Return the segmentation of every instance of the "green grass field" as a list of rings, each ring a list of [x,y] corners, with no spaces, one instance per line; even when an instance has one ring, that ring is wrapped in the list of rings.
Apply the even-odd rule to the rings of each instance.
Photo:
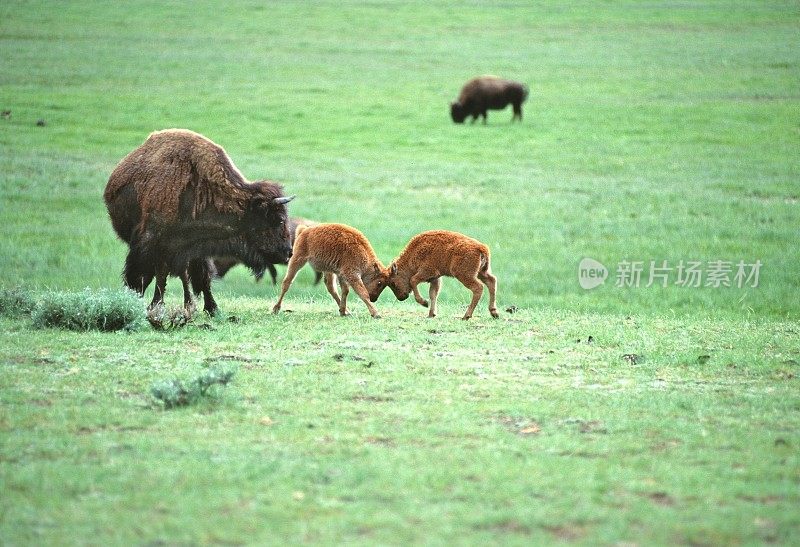
[[[358,299],[351,302],[352,317],[339,318],[333,302],[307,269],[298,277],[278,317],[269,313],[277,291],[238,268],[213,286],[224,313],[213,320],[201,315],[181,330],[109,333],[35,329],[26,317],[0,317],[0,544],[540,544],[561,541],[592,545],[800,543],[800,322],[800,154],[800,9],[796,2],[371,2],[10,2],[0,3],[0,110],[11,112],[0,120],[0,287],[47,291],[118,288],[126,247],[114,237],[101,196],[114,165],[155,130],[177,126],[199,131],[224,147],[246,177],[278,180],[296,197],[289,213],[359,227],[387,264],[418,231],[445,227],[472,235],[491,246],[501,320],[489,318],[485,296],[471,322],[460,321],[470,293],[452,279],[443,281],[439,317],[431,321],[414,301],[396,302],[388,290],[377,303],[383,319],[372,320]],[[453,125],[447,107],[467,78],[487,73],[518,79],[531,87],[522,124],[511,124],[511,111],[490,111],[488,125]],[[167,412],[152,402],[150,385],[168,377],[190,378],[217,364],[236,368],[233,381],[209,400]],[[587,256],[607,266],[608,278],[599,288],[583,290],[578,281],[578,263]],[[702,287],[677,285],[679,262],[701,262]],[[616,287],[618,265],[642,262],[640,286]],[[761,263],[759,282],[736,284],[738,262]],[[729,286],[705,286],[716,261],[730,262]],[[648,281],[650,262],[670,267],[666,287]],[[179,305],[181,283],[172,279],[167,304]]]

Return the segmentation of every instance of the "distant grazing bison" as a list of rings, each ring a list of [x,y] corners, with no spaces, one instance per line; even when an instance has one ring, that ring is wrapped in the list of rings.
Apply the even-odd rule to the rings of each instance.
[[[285,262],[291,255],[286,204],[294,197],[284,197],[281,186],[268,181],[249,182],[239,171],[222,148],[203,136],[187,130],[170,129],[152,133],[143,144],[126,156],[114,169],[106,186],[104,197],[114,230],[129,246],[123,274],[125,284],[142,295],[155,276],[157,282],[150,308],[162,303],[168,275],[179,276],[183,284],[185,308],[191,313],[195,302],[189,289],[190,280],[195,294],[203,293],[205,310],[212,315],[218,310],[210,289],[213,266],[211,256],[233,256],[259,275],[269,264]]]
[[[481,76],[468,81],[463,87],[457,100],[451,104],[451,117],[455,123],[463,123],[467,116],[472,116],[472,124],[479,116],[483,116],[483,123],[487,122],[487,110],[502,110],[511,103],[513,110],[512,123],[515,119],[522,120],[522,104],[528,97],[528,87],[521,83],[492,76]]]
[[[235,257],[214,257],[213,262],[216,272],[216,278],[223,278],[229,270],[240,263]],[[300,224],[308,227],[319,225],[318,222],[299,217],[290,217],[288,221],[288,226],[290,237],[290,245],[294,244],[295,231]],[[273,264],[267,264],[266,269],[270,274],[273,285],[277,284],[277,271]],[[315,279],[314,284],[316,285],[322,280],[322,272],[315,271]],[[255,274],[258,282],[263,276],[263,272]]]

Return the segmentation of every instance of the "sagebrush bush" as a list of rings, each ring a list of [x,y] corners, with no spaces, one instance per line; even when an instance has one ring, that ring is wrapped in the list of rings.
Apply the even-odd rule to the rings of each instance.
[[[95,290],[85,289],[79,292],[52,292],[43,295],[33,310],[31,315],[34,326],[38,328],[53,327],[79,331],[96,330],[106,331],[133,330],[144,324],[145,310],[143,301],[132,291],[125,289],[105,289]]]
[[[186,384],[176,378],[155,382],[151,388],[151,395],[167,409],[194,404],[203,398],[211,395],[211,388],[215,385],[227,385],[235,373],[233,369],[211,368]]]
[[[4,288],[0,288],[0,314],[9,317],[17,317],[30,314],[35,306],[36,300],[33,292],[23,288],[18,287],[13,289]]]

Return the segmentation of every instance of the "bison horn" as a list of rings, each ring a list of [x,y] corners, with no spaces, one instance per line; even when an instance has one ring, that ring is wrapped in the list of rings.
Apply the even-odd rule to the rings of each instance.
[[[295,199],[296,195],[291,195],[293,196],[286,197],[282,197],[274,198],[273,202],[278,205],[285,204]]]

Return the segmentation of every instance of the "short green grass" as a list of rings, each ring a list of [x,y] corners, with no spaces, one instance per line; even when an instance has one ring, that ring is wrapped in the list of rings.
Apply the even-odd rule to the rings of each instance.
[[[692,3],[452,2],[177,2],[163,3],[5,2],[0,5],[0,109],[12,112],[0,120],[0,286],[26,294],[118,288],[125,251],[109,224],[100,195],[114,164],[155,130],[179,126],[199,131],[224,146],[247,177],[280,180],[296,198],[291,213],[357,226],[387,263],[411,236],[425,229],[452,228],[480,238],[492,249],[503,318],[490,320],[484,299],[471,322],[460,322],[469,294],[453,280],[444,281],[439,318],[427,321],[424,308],[383,295],[377,304],[384,318],[374,322],[356,299],[344,320],[309,271],[298,277],[279,316],[269,314],[276,289],[236,268],[214,287],[224,314],[170,330],[109,333],[37,329],[24,313],[0,316],[0,542],[11,544],[520,543],[738,544],[800,541],[798,360],[800,176],[800,10],[794,2],[708,1]],[[489,72],[527,82],[531,90],[523,124],[510,124],[511,111],[490,112],[488,126],[453,125],[446,108],[466,78]],[[645,286],[649,261],[762,261],[758,287],[678,287]],[[173,377],[191,379],[217,367],[236,369],[233,381],[213,397],[184,408],[165,410],[149,394],[153,383]],[[578,262],[588,256],[610,269],[605,285],[587,292],[578,286]],[[646,268],[640,288],[614,287],[617,264],[641,260]],[[168,306],[180,303],[179,282],[171,280]]]

